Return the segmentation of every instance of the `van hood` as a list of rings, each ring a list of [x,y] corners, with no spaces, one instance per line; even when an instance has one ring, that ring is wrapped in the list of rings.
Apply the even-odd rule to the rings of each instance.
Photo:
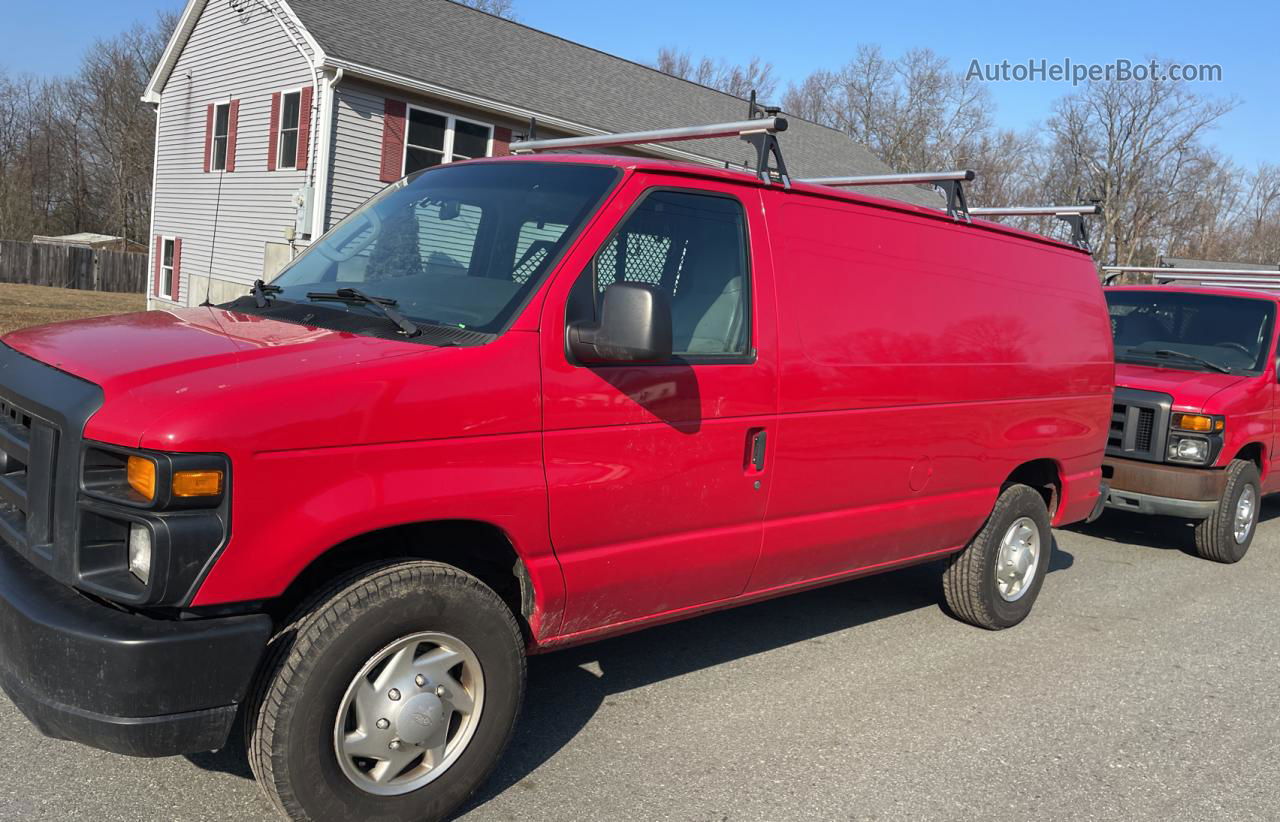
[[[377,373],[381,363],[405,357],[438,358],[447,349],[304,326],[216,308],[205,307],[130,314],[67,322],[20,330],[3,337],[3,342],[21,353],[102,387],[105,402],[86,427],[86,437],[126,445],[175,448],[186,431],[186,446],[193,450],[209,446],[211,433],[227,437],[227,427],[240,417],[252,415],[261,422],[281,416],[280,404],[316,403],[340,414],[372,380],[385,387],[388,372]],[[287,437],[274,441],[283,446],[329,444],[313,434],[290,443]]]
[[[1220,392],[1250,379],[1245,376],[1208,372],[1203,372],[1116,362],[1116,385],[1120,387],[1159,392],[1172,395],[1175,407],[1203,410],[1211,398]]]
[[[108,397],[157,381],[202,370],[237,366],[264,360],[283,360],[293,369],[310,362],[313,367],[332,367],[422,351],[421,346],[292,324],[210,307],[143,312],[66,322],[19,330],[3,337],[2,341],[23,354],[100,385]]]

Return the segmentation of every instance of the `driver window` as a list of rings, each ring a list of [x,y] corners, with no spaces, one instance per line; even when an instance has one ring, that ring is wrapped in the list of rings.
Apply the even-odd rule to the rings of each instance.
[[[569,311],[571,318],[598,318],[602,294],[610,284],[621,281],[647,283],[666,291],[672,308],[673,353],[686,356],[743,355],[749,350],[749,277],[744,212],[738,200],[724,196],[676,191],[657,191],[647,195],[598,253],[573,290]]]

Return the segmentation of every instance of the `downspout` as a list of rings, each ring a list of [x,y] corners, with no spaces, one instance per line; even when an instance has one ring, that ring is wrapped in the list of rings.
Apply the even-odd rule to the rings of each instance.
[[[326,231],[328,188],[331,177],[331,166],[333,159],[333,146],[331,142],[333,134],[336,130],[337,112],[336,88],[343,81],[345,70],[339,66],[327,80],[323,99],[319,111],[320,127],[324,129],[318,145],[318,153],[313,164],[316,168],[317,180],[313,194],[314,199],[311,226],[311,236],[313,240]]]
[[[150,310],[156,290],[156,284],[152,281],[155,277],[156,267],[155,255],[156,251],[155,231],[156,213],[156,198],[159,168],[158,164],[160,137],[160,118],[161,104],[158,99],[153,105],[155,120],[155,131],[153,143],[153,154],[149,233],[147,240],[149,250],[148,259],[148,270],[146,290],[146,304]],[[190,302],[190,293],[187,300]]]

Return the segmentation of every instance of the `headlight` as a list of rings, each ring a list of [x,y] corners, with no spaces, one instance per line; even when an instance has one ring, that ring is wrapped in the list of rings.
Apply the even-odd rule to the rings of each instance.
[[[1197,464],[1204,464],[1208,462],[1211,450],[1209,441],[1201,438],[1171,436],[1168,446],[1167,457],[1169,461]]]
[[[146,585],[149,580],[152,564],[152,543],[151,530],[142,524],[134,522],[129,525],[128,548],[128,569],[139,581]]]

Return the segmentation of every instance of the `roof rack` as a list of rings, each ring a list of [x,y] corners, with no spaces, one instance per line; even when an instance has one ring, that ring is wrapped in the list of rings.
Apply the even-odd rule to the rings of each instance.
[[[780,181],[786,189],[792,184],[775,134],[788,130],[788,121],[774,108],[762,109],[757,104],[754,90],[749,102],[749,119],[731,122],[634,132],[551,139],[536,139],[536,121],[531,120],[528,139],[511,143],[510,151],[517,154],[571,149],[598,148],[730,137],[738,137],[755,146],[757,154],[755,173],[764,184]]]
[[[952,217],[969,221],[969,211],[961,183],[974,180],[977,174],[972,170],[957,170],[957,171],[834,177],[806,178],[798,181],[809,184],[840,187],[890,185],[923,184],[933,185],[943,191],[947,199],[947,214]]]
[[[1159,285],[1180,282],[1235,288],[1268,289],[1280,290],[1280,270],[1256,269],[1183,268],[1157,266],[1103,266],[1104,284],[1111,285],[1121,275],[1127,273],[1150,273]]]
[[[971,216],[987,217],[1002,216],[1053,216],[1064,221],[1071,227],[1072,232],[1071,243],[1087,251],[1092,251],[1086,225],[1083,217],[1102,214],[1102,206],[1096,202],[1088,205],[1065,206],[997,207],[974,208],[968,211]]]

